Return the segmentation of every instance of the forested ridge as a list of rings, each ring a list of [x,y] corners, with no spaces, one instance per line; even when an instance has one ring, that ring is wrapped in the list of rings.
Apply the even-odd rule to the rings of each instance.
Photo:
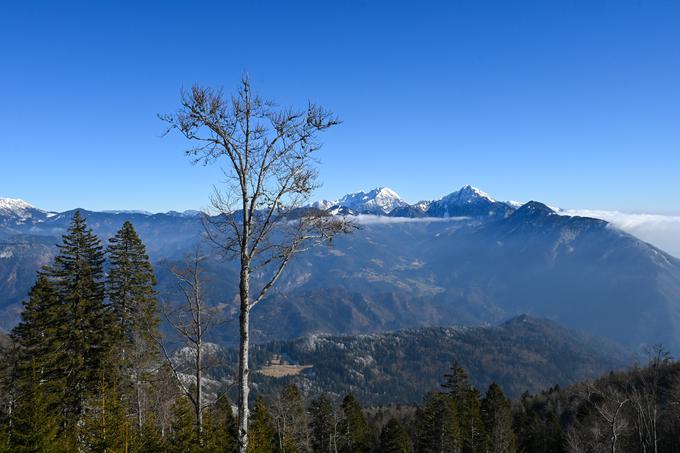
[[[0,452],[237,452],[237,422],[226,388],[207,393],[200,373],[194,380],[172,360],[160,333],[159,298],[155,288],[155,277],[143,244],[129,221],[105,245],[95,236],[79,212],[75,213],[55,259],[40,271],[24,307],[21,323],[6,337],[1,338]],[[248,451],[255,452],[600,452],[680,452],[680,366],[657,347],[650,356],[648,365],[610,374],[598,379],[509,400],[497,382],[475,389],[469,372],[458,362],[449,364],[436,389],[424,387],[419,404],[403,406],[364,406],[358,391],[345,394],[316,393],[290,384],[272,394],[255,390],[251,411]],[[190,328],[206,326],[200,302],[200,259],[191,267],[175,271],[187,296],[188,314],[196,317],[197,323],[181,324],[182,317],[169,318],[196,348],[189,356],[197,370],[202,370],[201,353],[205,346]],[[391,392],[392,386],[386,382],[383,392]]]

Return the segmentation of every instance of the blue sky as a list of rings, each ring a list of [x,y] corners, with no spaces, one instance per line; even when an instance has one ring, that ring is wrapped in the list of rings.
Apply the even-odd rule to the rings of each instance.
[[[437,198],[470,182],[500,199],[536,199],[567,208],[610,209],[633,212],[680,213],[680,3],[675,1],[492,1],[478,0],[443,2],[307,1],[279,2],[3,2],[0,19],[0,196],[19,197],[47,209],[142,209],[157,211],[206,207],[211,185],[220,179],[216,168],[192,167],[182,154],[185,143],[178,137],[159,138],[164,126],[155,116],[177,108],[180,89],[197,82],[233,90],[245,70],[259,92],[283,105],[305,105],[308,99],[334,109],[345,123],[323,136],[320,199],[386,184],[409,201]]]

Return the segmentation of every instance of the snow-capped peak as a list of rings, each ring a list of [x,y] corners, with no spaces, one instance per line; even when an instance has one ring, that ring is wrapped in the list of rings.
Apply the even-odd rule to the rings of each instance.
[[[21,219],[31,218],[36,211],[41,212],[30,204],[21,199],[7,198],[0,198],[0,214],[2,215],[15,217]]]
[[[7,211],[16,211],[28,209],[33,208],[33,206],[21,199],[7,198],[0,198],[0,210]]]
[[[388,213],[397,207],[408,204],[392,189],[385,187],[379,187],[368,192],[362,191],[346,195],[339,200],[337,204],[360,212],[373,212]]]
[[[313,202],[310,206],[319,209],[325,211],[333,207],[338,205],[338,200],[321,200]]]
[[[470,185],[464,185],[461,189],[446,196],[442,199],[451,202],[455,202],[458,204],[467,204],[475,202],[483,199],[493,203],[497,201],[489,195],[483,191],[477,188]]]

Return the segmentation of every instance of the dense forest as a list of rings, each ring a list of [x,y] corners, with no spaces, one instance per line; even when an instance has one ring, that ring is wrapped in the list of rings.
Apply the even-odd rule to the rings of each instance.
[[[24,307],[21,321],[7,337],[1,337],[0,452],[231,452],[237,449],[237,421],[226,389],[204,389],[203,336],[215,313],[202,304],[198,256],[193,266],[175,271],[186,298],[186,310],[167,318],[188,346],[193,370],[179,370],[177,358],[167,351],[160,330],[161,319],[154,273],[142,242],[128,221],[105,247],[88,226],[84,218],[76,211],[55,259],[41,269]],[[450,364],[437,391],[424,394],[418,405],[367,407],[352,393],[342,396],[311,392],[291,384],[272,395],[258,394],[251,403],[249,452],[593,452],[680,452],[680,363],[674,362],[659,348],[651,354],[649,364],[563,388],[555,387],[542,393],[510,400],[496,382],[477,390],[465,368],[458,363]]]

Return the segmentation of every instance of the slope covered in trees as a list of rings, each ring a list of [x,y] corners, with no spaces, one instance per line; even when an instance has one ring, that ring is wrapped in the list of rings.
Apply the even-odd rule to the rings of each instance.
[[[325,392],[339,394],[353,392],[365,403],[375,405],[419,402],[424,391],[436,389],[450,364],[457,361],[464,365],[473,377],[475,385],[483,389],[495,381],[512,397],[517,397],[526,391],[535,392],[556,384],[564,385],[622,368],[633,362],[633,356],[617,345],[560,326],[554,322],[523,315],[496,326],[435,328],[420,328],[380,334],[341,337],[325,335],[315,335],[297,340],[273,342],[255,346],[252,353],[259,370],[275,355],[281,355],[291,362],[301,365],[313,365],[297,375],[283,378],[276,378],[257,374],[253,377],[261,393],[274,392],[292,383],[311,392]],[[234,363],[234,352],[227,351],[223,363]],[[234,372],[227,366],[223,373],[229,375]]]

